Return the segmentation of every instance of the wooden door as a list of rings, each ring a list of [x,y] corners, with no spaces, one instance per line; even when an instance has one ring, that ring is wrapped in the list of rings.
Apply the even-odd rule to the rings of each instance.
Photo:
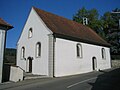
[[[32,60],[29,60],[29,71],[31,74],[32,70]]]

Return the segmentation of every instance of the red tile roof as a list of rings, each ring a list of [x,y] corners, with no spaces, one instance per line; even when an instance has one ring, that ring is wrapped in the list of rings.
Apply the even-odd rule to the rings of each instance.
[[[73,40],[80,41],[87,43],[98,45],[103,46],[110,46],[110,44],[109,44],[98,35],[90,28],[86,26],[71,20],[69,20],[63,17],[47,12],[34,7],[33,7],[34,9],[42,20],[43,20],[47,27],[53,32],[55,36],[59,37]]]
[[[1,18],[0,19],[0,26],[6,27],[8,29],[6,30],[13,28],[13,26],[9,24]]]

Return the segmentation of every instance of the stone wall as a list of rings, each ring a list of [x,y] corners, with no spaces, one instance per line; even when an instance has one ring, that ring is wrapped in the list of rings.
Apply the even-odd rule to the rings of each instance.
[[[112,60],[112,67],[120,67],[120,60]]]

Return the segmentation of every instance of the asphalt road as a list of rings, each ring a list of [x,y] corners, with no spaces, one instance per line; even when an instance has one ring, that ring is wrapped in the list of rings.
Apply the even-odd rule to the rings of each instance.
[[[64,77],[56,78],[45,78],[41,79],[27,80],[21,82],[6,84],[1,84],[0,86],[0,90],[120,90],[120,69],[118,68],[116,69],[107,70],[98,72],[93,72],[85,74],[81,74],[77,75]]]

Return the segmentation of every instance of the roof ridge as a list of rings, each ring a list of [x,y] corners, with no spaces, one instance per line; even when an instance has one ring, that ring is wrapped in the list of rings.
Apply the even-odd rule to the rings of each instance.
[[[80,24],[84,26],[86,26],[82,24],[74,21],[70,19],[66,18],[62,16],[60,16],[56,14],[50,12],[37,8],[33,6],[34,9],[37,10],[35,9],[40,10],[42,11],[56,16],[70,21],[76,23]],[[88,25],[87,27],[89,28]]]

